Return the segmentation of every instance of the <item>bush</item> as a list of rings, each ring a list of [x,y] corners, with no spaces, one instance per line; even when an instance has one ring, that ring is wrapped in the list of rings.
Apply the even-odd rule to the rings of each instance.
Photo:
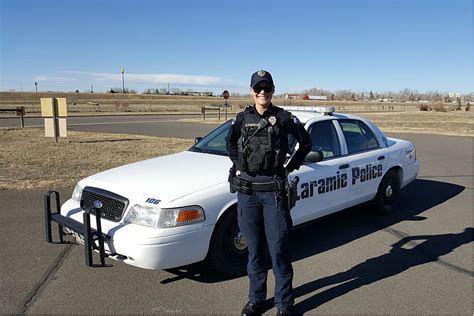
[[[438,104],[440,103],[433,105],[433,110],[437,112],[446,112],[449,110],[443,105],[445,104]]]
[[[465,111],[470,111],[471,104],[469,103],[467,103],[465,107]]]
[[[426,104],[421,104],[417,107],[419,107],[420,111],[428,111],[432,110],[430,105]]]

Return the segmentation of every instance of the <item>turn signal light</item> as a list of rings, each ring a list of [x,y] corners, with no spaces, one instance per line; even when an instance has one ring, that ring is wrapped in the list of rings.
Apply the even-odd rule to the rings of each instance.
[[[198,210],[190,209],[188,210],[180,210],[177,217],[176,221],[177,223],[181,223],[196,220],[198,220],[202,219],[202,212]]]

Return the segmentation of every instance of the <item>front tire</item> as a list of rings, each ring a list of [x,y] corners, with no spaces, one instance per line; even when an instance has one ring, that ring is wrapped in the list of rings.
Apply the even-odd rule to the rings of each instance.
[[[238,226],[237,217],[237,209],[234,207],[223,214],[216,227],[212,237],[208,254],[206,260],[210,267],[221,273],[232,277],[245,275],[246,271],[246,266],[248,258],[248,251],[245,239],[244,240]]]
[[[392,213],[396,208],[400,191],[400,182],[396,170],[389,170],[382,179],[378,189],[377,195],[375,197],[373,201],[376,209],[379,213],[386,214]]]

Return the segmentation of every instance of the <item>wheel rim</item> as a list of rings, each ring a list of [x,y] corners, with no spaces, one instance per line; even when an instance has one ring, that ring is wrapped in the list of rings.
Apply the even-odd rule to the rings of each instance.
[[[236,224],[228,230],[224,237],[223,244],[224,248],[223,250],[225,255],[230,262],[232,262],[232,265],[240,265],[246,263],[248,253],[247,248],[247,243],[243,235]]]
[[[385,205],[389,205],[393,204],[394,201],[396,196],[396,190],[393,179],[389,178],[387,181],[384,192],[383,199],[385,201],[383,201]]]
[[[239,231],[235,237],[234,238],[234,247],[239,251],[246,251],[248,247],[248,244],[245,238],[241,232]]]

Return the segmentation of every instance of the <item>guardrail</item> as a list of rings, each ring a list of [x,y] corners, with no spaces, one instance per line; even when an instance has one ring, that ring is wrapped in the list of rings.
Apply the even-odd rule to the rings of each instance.
[[[213,112],[217,111],[218,113],[218,119],[220,122],[221,114],[221,107],[208,107],[204,106],[202,107],[201,108],[201,112],[203,115],[203,120],[207,119],[206,118],[206,112],[209,111]],[[225,119],[227,122],[227,107],[224,107],[225,111],[224,110],[225,115]]]
[[[0,112],[16,112],[17,116],[20,116],[20,120],[21,128],[24,128],[24,123],[25,107],[23,106],[19,106],[21,107],[11,108],[0,108]]]

